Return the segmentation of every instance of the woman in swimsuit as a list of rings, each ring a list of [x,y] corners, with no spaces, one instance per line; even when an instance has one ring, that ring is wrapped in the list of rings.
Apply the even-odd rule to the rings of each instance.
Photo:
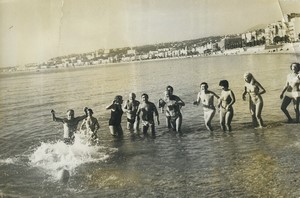
[[[252,117],[252,121],[254,126],[260,128],[261,128],[264,126],[263,121],[261,115],[263,107],[263,99],[261,95],[265,93],[266,93],[266,91],[259,82],[255,79],[251,73],[248,72],[244,74],[245,85],[245,89],[243,94],[242,97],[245,102],[246,98],[246,94],[248,94],[250,98],[249,101],[249,106]]]
[[[220,113],[220,121],[221,127],[223,131],[227,131],[225,130],[231,131],[231,123],[234,113],[233,107],[232,106],[235,102],[235,96],[233,92],[229,88],[229,84],[227,80],[222,80],[219,82],[219,86],[223,89],[222,90],[219,101]]]
[[[289,123],[294,122],[293,121],[288,111],[287,110],[288,105],[293,101],[293,104],[296,115],[296,121],[298,124],[299,120],[299,114],[300,92],[299,87],[300,83],[299,74],[300,64],[298,63],[292,63],[290,66],[290,68],[292,72],[291,73],[287,75],[287,80],[284,88],[281,94],[280,95],[280,99],[283,99],[281,107],[281,109],[284,113],[288,119],[288,120]]]
[[[118,94],[110,105],[106,107],[106,110],[111,110],[111,117],[109,121],[109,125],[110,133],[114,136],[121,136],[123,135],[123,131],[121,125],[121,120],[123,113],[122,106],[123,100],[122,96],[119,95]]]

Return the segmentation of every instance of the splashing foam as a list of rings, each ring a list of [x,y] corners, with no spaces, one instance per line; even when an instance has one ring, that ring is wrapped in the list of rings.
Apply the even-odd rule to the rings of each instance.
[[[109,149],[96,145],[91,145],[88,141],[87,137],[81,134],[75,134],[75,141],[73,145],[67,145],[60,140],[56,142],[52,143],[46,143],[42,142],[41,144],[34,152],[29,158],[31,166],[38,167],[45,169],[55,180],[61,180],[62,176],[66,175],[66,169],[70,175],[74,174],[75,168],[82,164],[94,162],[104,161],[111,156],[109,154],[113,153],[116,149]]]

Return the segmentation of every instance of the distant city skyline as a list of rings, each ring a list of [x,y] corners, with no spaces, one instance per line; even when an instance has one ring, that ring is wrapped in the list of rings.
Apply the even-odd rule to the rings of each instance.
[[[75,53],[82,53],[104,48],[108,49],[113,48],[136,46],[166,42],[180,41],[206,37],[240,33],[260,24],[267,24],[283,19],[283,14],[300,13],[300,0],[148,0],[88,0],[84,1],[74,0],[53,0],[49,1],[29,0],[0,0],[0,33],[1,37],[0,44],[0,67],[14,66],[34,62],[42,62],[54,57]]]

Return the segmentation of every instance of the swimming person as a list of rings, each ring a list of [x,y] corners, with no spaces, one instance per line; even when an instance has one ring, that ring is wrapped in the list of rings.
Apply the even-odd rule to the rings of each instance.
[[[185,106],[185,104],[178,96],[174,95],[173,94],[173,87],[169,85],[166,88],[166,90],[164,100],[160,99],[159,104],[159,108],[161,108],[163,112],[163,108],[166,107],[166,125],[170,128],[174,129],[176,132],[180,132],[181,131],[182,119],[181,107],[184,106]]]
[[[235,102],[235,96],[232,90],[230,89],[229,88],[229,84],[227,80],[222,80],[218,83],[221,88],[222,89],[219,100],[220,116],[220,124],[223,131],[227,131],[225,130],[231,131],[231,123],[234,113],[233,107],[232,106]]]
[[[140,120],[140,115],[141,117],[143,127],[142,130],[144,135],[146,135],[149,128],[149,126],[153,137],[155,137],[155,126],[154,115],[155,115],[158,126],[160,124],[159,119],[159,117],[157,109],[154,103],[150,102],[149,101],[149,96],[145,93],[141,95],[142,101],[139,106],[137,113],[137,120]]]
[[[123,100],[122,96],[118,95],[114,98],[114,99],[112,103],[106,107],[106,110],[111,110],[111,116],[109,121],[109,125],[110,133],[114,136],[123,136],[123,130],[121,126],[121,120],[123,113],[122,106]]]
[[[244,75],[245,84],[244,91],[242,95],[243,100],[245,101],[246,99],[246,94],[248,94],[250,98],[249,99],[249,105],[250,111],[252,118],[252,122],[255,128],[256,127],[260,128],[264,127],[263,121],[261,115],[263,107],[263,99],[261,95],[265,93],[266,93],[266,91],[260,83],[255,79],[251,73],[247,72]]]
[[[124,109],[126,113],[127,117],[127,128],[128,130],[132,130],[137,131],[139,128],[139,121],[136,120],[136,115],[140,102],[136,100],[136,94],[134,93],[130,93],[129,96],[129,100],[127,100],[124,106]]]
[[[76,133],[77,129],[78,123],[83,120],[88,116],[88,109],[86,106],[84,109],[85,115],[77,117],[74,117],[74,113],[75,114],[73,109],[69,109],[67,112],[67,118],[59,118],[55,116],[55,111],[53,110],[51,110],[53,121],[63,123],[64,129],[64,136],[63,134],[64,142],[67,144],[72,144],[74,141],[74,137],[75,139],[74,133]]]
[[[216,108],[215,110],[214,101],[214,97],[218,99],[219,99],[219,96],[213,92],[209,90],[208,89],[208,85],[206,82],[202,82],[200,85],[200,91],[197,96],[197,100],[194,103],[194,105],[199,105],[201,101],[203,107],[204,115],[204,119],[206,128],[210,131],[213,131],[213,129],[211,125],[211,122],[215,114]]]
[[[92,109],[88,109],[88,117],[84,119],[81,125],[80,129],[83,130],[85,129],[87,131],[85,131],[86,133],[84,134],[90,134],[90,139],[97,140],[98,137],[97,132],[100,127],[98,120],[94,117],[93,116],[93,111]]]
[[[280,95],[280,99],[283,99],[281,107],[281,109],[284,113],[288,119],[289,124],[290,123],[294,121],[293,120],[287,110],[287,106],[293,101],[293,105],[296,115],[296,121],[298,124],[299,120],[299,112],[300,94],[299,90],[300,82],[299,76],[300,64],[298,63],[292,63],[290,66],[290,68],[292,72],[291,73],[287,75],[287,78],[285,86],[281,94]]]

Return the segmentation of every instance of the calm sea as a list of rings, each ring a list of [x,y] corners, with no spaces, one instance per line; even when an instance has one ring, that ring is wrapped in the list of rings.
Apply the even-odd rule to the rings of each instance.
[[[1,74],[0,83],[0,148],[0,197],[166,197],[300,197],[300,124],[284,124],[286,119],[280,109],[281,101],[279,97],[290,69],[290,62],[299,61],[299,56],[284,54],[270,55],[250,55],[194,58],[138,63],[101,66],[85,68],[72,68],[65,70],[45,71],[20,74]],[[157,126],[157,138],[132,136],[126,129],[126,116],[123,116],[122,124],[125,134],[123,139],[115,139],[109,134],[108,123],[110,112],[104,109],[110,104],[115,95],[121,95],[127,100],[129,92],[135,92],[139,101],[141,93],[148,93],[150,101],[157,103],[158,99],[163,97],[166,85],[174,86],[174,94],[179,96],[187,105],[182,108],[183,114],[182,136],[167,130],[164,115],[160,113],[161,125]],[[218,112],[213,120],[214,133],[209,133],[204,126],[202,106],[192,106],[199,90],[199,84],[204,81],[209,84],[209,89],[219,94],[221,91],[217,83],[224,79],[228,80],[237,100],[234,106],[235,112],[232,124],[233,133],[224,133],[220,130]],[[61,142],[63,131],[63,125],[52,121],[50,110],[54,109],[58,117],[65,117],[66,111],[71,108],[75,110],[75,116],[83,115],[83,110],[86,106],[92,108],[101,125],[99,133],[100,142],[95,145],[88,144],[85,137],[78,136],[75,145],[68,146]],[[241,99],[244,85],[243,74],[247,71],[251,72],[267,91],[263,96],[265,104],[262,115],[267,127],[261,130],[252,129],[251,118],[248,108],[248,102]],[[70,175],[68,182],[63,183],[59,180],[62,169],[67,169]],[[290,113],[295,116],[291,106]]]

